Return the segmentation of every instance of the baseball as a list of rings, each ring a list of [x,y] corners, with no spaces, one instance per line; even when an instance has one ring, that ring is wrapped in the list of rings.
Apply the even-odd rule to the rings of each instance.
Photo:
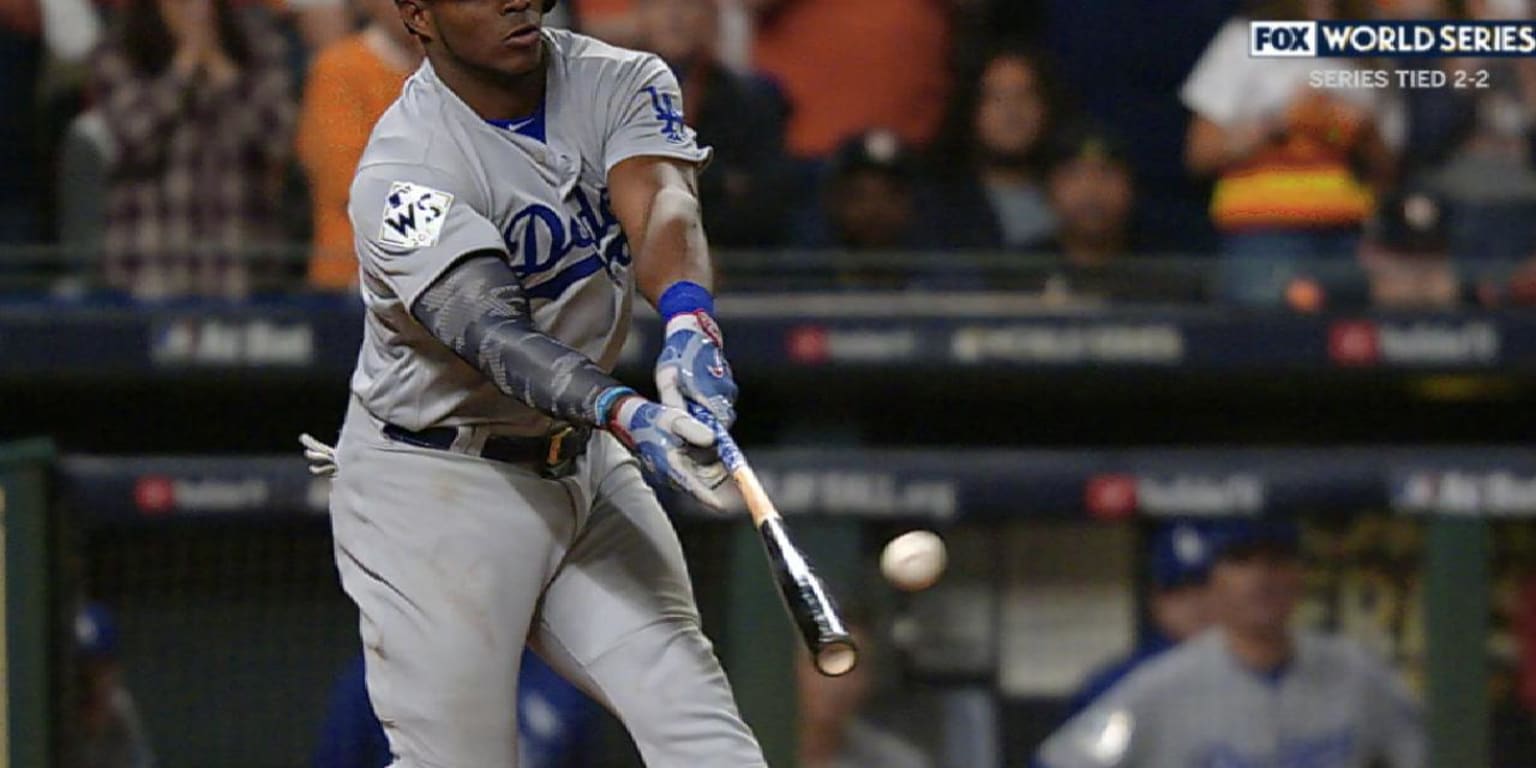
[[[889,541],[882,552],[880,564],[882,573],[891,584],[901,590],[914,592],[929,588],[938,581],[947,563],[947,551],[942,539],[934,533],[926,530],[917,530],[905,533]]]

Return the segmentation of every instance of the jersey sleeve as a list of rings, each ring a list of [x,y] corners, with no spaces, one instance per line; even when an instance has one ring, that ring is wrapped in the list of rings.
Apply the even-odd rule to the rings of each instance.
[[[623,160],[637,156],[658,156],[675,158],[700,165],[706,164],[711,156],[711,150],[698,145],[695,131],[686,124],[684,106],[680,87],[670,69],[656,56],[648,55],[620,69],[608,108],[608,118],[603,144],[604,171],[608,171]]]
[[[477,194],[464,182],[452,179],[442,172],[422,166],[392,163],[365,166],[359,170],[351,188],[349,209],[360,265],[364,273],[384,282],[410,308],[420,293],[461,257],[472,252],[491,250],[506,252],[506,246],[496,226],[481,212]]]

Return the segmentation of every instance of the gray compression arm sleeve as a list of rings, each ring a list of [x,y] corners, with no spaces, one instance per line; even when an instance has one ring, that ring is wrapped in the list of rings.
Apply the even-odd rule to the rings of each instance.
[[[470,255],[453,265],[419,296],[411,310],[414,317],[454,352],[489,378],[501,391],[538,410],[571,423],[602,427],[595,407],[602,392],[623,385],[602,370],[585,355],[538,331],[533,324],[532,311],[519,278],[498,255],[490,252]]]

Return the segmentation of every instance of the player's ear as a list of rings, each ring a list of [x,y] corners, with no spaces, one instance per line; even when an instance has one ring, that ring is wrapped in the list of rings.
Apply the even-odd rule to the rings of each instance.
[[[430,23],[430,15],[424,0],[396,0],[396,6],[403,24],[409,33],[425,44],[432,39]]]

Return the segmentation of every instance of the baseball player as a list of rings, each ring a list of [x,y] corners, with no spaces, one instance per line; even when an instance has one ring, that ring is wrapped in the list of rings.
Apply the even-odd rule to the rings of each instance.
[[[1069,701],[1069,713],[1073,715],[1084,710],[1133,671],[1210,626],[1208,579],[1212,555],[1212,543],[1220,532],[1220,524],[1201,521],[1181,521],[1159,527],[1154,533],[1149,555],[1151,591],[1148,598],[1150,624],[1139,644],[1128,654],[1108,663],[1094,671]]]
[[[1303,587],[1293,525],[1249,521],[1221,530],[1210,580],[1218,626],[1143,665],[1048,739],[1040,749],[1037,763],[1050,768],[1247,768],[1422,768],[1426,763],[1426,747],[1419,708],[1388,668],[1361,648],[1338,638],[1290,631],[1288,624]]]
[[[711,268],[699,217],[694,174],[710,157],[685,125],[679,85],[660,59],[541,25],[552,0],[396,0],[403,24],[422,42],[427,57],[374,129],[352,185],[349,203],[365,304],[365,331],[339,444],[330,504],[342,585],[359,607],[369,697],[387,733],[397,768],[499,768],[516,765],[518,661],[524,644],[620,718],[649,766],[734,767],[766,765],[700,625],[679,541],[641,471],[714,504],[724,471],[713,455],[713,428],[685,412],[729,426],[736,392],[712,315]],[[646,400],[608,375],[625,341],[635,288],[664,316],[666,338],[656,372],[662,403]]]

